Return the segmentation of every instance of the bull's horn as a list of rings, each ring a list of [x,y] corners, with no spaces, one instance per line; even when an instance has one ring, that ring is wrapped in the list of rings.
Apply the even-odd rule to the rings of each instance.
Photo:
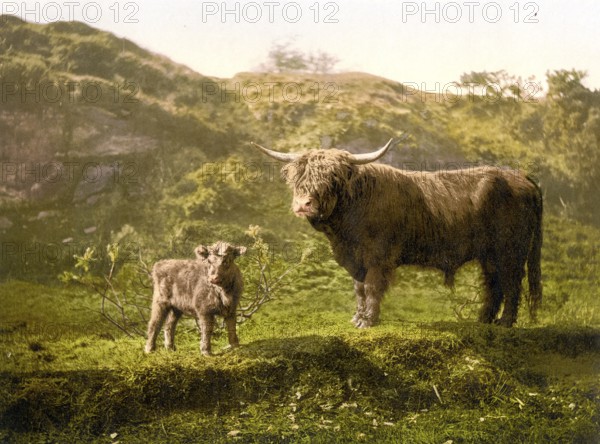
[[[361,165],[370,163],[382,157],[389,149],[393,144],[394,139],[393,138],[388,141],[386,145],[375,151],[370,153],[358,154],[350,154],[350,160],[352,164]]]
[[[295,160],[299,157],[299,154],[293,153],[283,153],[271,150],[253,142],[250,142],[251,144],[259,149],[269,156],[283,162],[291,162]]]

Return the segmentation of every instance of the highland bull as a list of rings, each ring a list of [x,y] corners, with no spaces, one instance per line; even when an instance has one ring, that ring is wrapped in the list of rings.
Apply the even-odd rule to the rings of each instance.
[[[467,262],[475,260],[481,264],[485,294],[479,317],[480,322],[511,326],[516,322],[526,263],[529,288],[528,298],[530,314],[533,319],[542,297],[540,260],[542,240],[542,196],[539,187],[526,175],[516,170],[488,167],[432,172],[412,172],[373,162],[383,156],[393,144],[391,139],[385,146],[372,153],[354,154],[338,149],[312,150],[303,154],[279,152],[251,143],[267,155],[286,163],[281,174],[293,191],[292,211],[298,216],[306,218],[313,228],[325,234],[331,244],[335,259],[354,279],[357,307],[352,322],[359,328],[370,327],[378,321],[381,301],[398,266],[408,264],[437,268],[445,274],[445,284],[452,285],[456,270]],[[496,318],[504,302],[501,318]]]

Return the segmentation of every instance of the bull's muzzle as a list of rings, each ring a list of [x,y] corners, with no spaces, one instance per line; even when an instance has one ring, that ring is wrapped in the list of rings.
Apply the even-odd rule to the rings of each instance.
[[[314,215],[316,212],[314,201],[310,196],[300,196],[302,197],[297,197],[293,199],[292,208],[293,212],[299,217],[304,217]]]

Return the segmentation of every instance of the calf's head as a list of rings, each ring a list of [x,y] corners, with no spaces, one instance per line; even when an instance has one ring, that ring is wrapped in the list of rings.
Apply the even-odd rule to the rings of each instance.
[[[326,150],[322,149],[312,150],[302,154],[277,152],[253,143],[252,144],[269,156],[287,163],[282,169],[282,175],[293,192],[292,210],[299,217],[305,217],[309,219],[325,219],[331,214],[337,203],[339,196],[343,193],[349,191],[349,185],[358,165],[370,163],[382,157],[392,145],[393,138],[386,145],[374,152],[363,154],[352,154],[346,151],[335,149]]]
[[[226,242],[219,241],[210,246],[199,245],[195,250],[196,257],[202,260],[207,264],[208,272],[208,279],[210,283],[222,286],[228,284],[233,279],[238,268],[234,263],[235,258],[246,253],[246,247],[232,245]]]

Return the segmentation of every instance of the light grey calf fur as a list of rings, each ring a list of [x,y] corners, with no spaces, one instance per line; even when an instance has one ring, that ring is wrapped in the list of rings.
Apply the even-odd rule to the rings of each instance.
[[[227,327],[229,343],[232,347],[237,347],[239,343],[236,331],[236,311],[243,288],[242,274],[233,260],[246,252],[246,247],[237,247],[221,241],[209,246],[199,246],[195,249],[196,259],[190,260],[179,260],[171,259],[159,261],[154,265],[152,273],[154,289],[151,316],[148,325],[147,340],[144,352],[149,353],[155,350],[156,339],[163,323],[165,324],[164,333],[166,349],[175,350],[174,338],[176,325],[182,314],[194,316],[201,331],[200,352],[207,357],[211,354],[211,338],[215,321],[215,315],[223,316]]]

